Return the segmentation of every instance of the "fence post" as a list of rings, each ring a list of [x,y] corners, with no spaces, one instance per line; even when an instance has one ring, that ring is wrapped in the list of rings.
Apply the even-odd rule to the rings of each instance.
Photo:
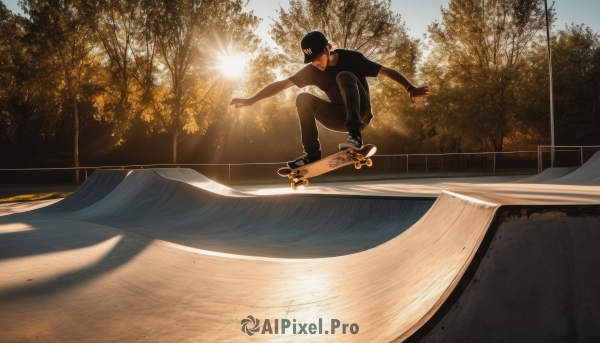
[[[584,163],[583,152],[583,146],[579,147],[581,148],[581,165],[585,164]]]
[[[85,170],[85,179],[86,181],[88,177],[87,168],[83,169]]]
[[[542,146],[540,145],[538,145],[538,174],[542,172]]]

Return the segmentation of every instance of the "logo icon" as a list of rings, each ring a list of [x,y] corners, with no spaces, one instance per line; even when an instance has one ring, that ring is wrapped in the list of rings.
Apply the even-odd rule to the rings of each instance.
[[[252,315],[249,315],[249,316],[241,321],[241,331],[251,336],[259,332],[260,328],[260,321],[259,319],[255,319]],[[248,325],[249,324],[253,325],[253,328],[249,328]]]
[[[303,52],[307,55],[313,54],[312,53],[312,52],[311,48],[307,48],[309,49],[304,49]]]

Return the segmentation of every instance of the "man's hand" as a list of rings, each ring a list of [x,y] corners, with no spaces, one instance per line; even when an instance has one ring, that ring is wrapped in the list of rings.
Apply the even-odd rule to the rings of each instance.
[[[379,71],[379,74],[383,75],[393,80],[403,86],[408,91],[410,99],[413,104],[417,103],[419,98],[425,98],[429,95],[430,91],[428,86],[421,87],[417,88],[413,86],[407,78],[396,70],[382,66]]]
[[[237,98],[233,98],[230,103],[229,105],[235,105],[235,108],[238,108],[247,106],[251,106],[255,103],[249,99]]]
[[[420,97],[421,98],[425,98],[430,94],[430,90],[428,86],[418,87],[420,88],[413,87],[408,89],[409,96],[413,104],[416,104]]]

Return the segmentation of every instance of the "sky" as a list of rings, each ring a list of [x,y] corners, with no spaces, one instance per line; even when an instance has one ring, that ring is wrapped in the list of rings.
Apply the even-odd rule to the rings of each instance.
[[[439,20],[441,17],[440,6],[447,8],[448,0],[427,0],[423,1],[413,0],[392,0],[392,10],[401,14],[402,18],[409,30],[409,34],[416,38],[420,38],[427,32],[427,26],[435,20]],[[600,0],[556,0],[555,5],[557,16],[557,21],[556,25],[561,28],[570,23],[581,24],[583,23],[592,28],[596,32],[600,31]],[[271,46],[275,46],[268,33],[273,18],[277,17],[277,10],[280,4],[284,9],[288,9],[288,1],[284,0],[250,0],[245,10],[253,10],[257,16],[263,19],[257,31],[260,37]],[[23,13],[18,5],[18,0],[1,0],[8,8],[14,12]],[[549,0],[549,6],[553,1]]]
[[[416,38],[421,38],[427,31],[427,26],[435,20],[441,19],[440,6],[447,8],[448,0],[391,0],[391,6],[393,11],[400,14],[408,29],[410,35]],[[556,0],[555,7],[557,11],[557,26],[562,29],[565,24],[573,22],[577,24],[584,23],[596,31],[600,31],[600,0]],[[246,8],[248,10],[253,10],[257,16],[263,18],[263,20],[258,29],[258,34],[267,42],[274,45],[268,34],[273,18],[277,17],[277,10],[280,4],[284,9],[288,9],[288,1],[282,0],[277,1],[269,0],[250,0]],[[549,6],[553,1],[549,0]]]

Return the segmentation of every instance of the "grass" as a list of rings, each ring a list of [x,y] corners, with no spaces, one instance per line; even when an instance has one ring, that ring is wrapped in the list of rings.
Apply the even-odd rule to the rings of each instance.
[[[72,193],[70,192],[49,192],[47,193],[25,194],[17,195],[5,198],[0,198],[0,203],[27,201],[46,200],[63,198]]]

